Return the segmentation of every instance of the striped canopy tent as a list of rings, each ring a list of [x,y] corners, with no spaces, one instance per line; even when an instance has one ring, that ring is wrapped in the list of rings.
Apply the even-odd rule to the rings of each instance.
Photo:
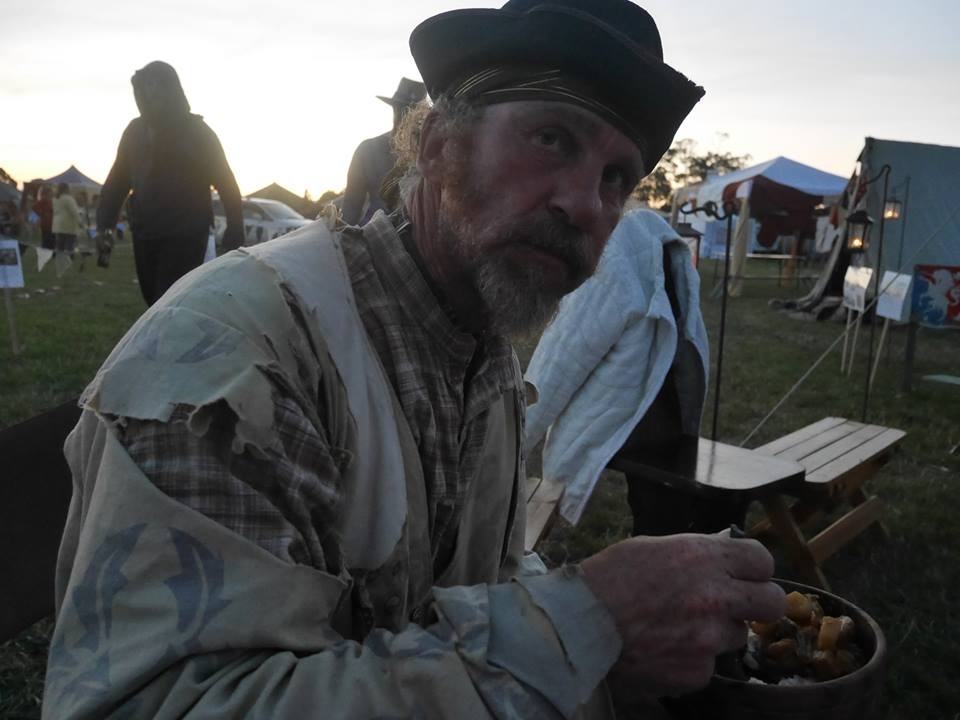
[[[46,179],[42,182],[54,186],[54,187],[60,183],[66,183],[70,188],[72,195],[80,192],[85,193],[88,199],[99,196],[102,185],[80,171],[72,164],[67,170],[55,176]]]
[[[733,200],[741,209],[747,200],[749,217],[756,221],[754,232],[755,242],[764,249],[772,247],[778,236],[812,232],[814,207],[824,202],[829,203],[842,193],[847,183],[847,178],[835,175],[781,156],[751,167],[711,177],[704,181],[681,188],[674,196],[673,217],[675,221],[689,222],[698,231],[705,232],[710,219],[703,212],[685,216],[678,211],[690,201],[701,207],[711,202],[722,208],[724,201]]]

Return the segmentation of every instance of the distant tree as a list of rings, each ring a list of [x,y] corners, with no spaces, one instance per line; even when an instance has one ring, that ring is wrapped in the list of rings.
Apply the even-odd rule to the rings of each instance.
[[[728,152],[699,152],[695,141],[688,138],[675,141],[671,148],[666,152],[655,170],[640,183],[634,192],[634,198],[645,201],[652,207],[660,208],[669,204],[675,190],[686,185],[702,181],[710,174],[721,174],[743,168],[751,159],[749,155],[738,155]]]
[[[332,190],[328,190],[323,193],[319,198],[317,202],[321,205],[324,205],[330,202],[343,193]]]
[[[304,191],[304,197],[303,195],[304,200],[308,202],[313,202],[311,194],[308,189]]]
[[[2,168],[0,168],[0,182],[17,187],[17,181],[11,176]]]

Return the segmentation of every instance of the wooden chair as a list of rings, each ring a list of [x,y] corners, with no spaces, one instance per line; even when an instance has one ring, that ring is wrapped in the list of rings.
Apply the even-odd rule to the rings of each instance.
[[[864,485],[889,459],[906,433],[897,429],[859,423],[836,417],[828,417],[758,448],[754,452],[800,463],[806,470],[805,480],[801,487],[760,499],[768,517],[749,529],[749,534],[762,540],[777,539],[806,581],[828,590],[829,585],[820,565],[838,550],[874,524],[886,536],[886,530],[881,523],[882,502],[878,497],[866,495]],[[844,511],[841,517],[809,540],[802,529],[818,517],[839,508]]]
[[[72,491],[71,475],[62,450],[64,440],[79,419],[81,412],[75,399],[14,426],[0,430],[0,458],[3,464],[0,475],[0,557],[0,642],[7,640],[54,611],[54,582],[56,559]]]

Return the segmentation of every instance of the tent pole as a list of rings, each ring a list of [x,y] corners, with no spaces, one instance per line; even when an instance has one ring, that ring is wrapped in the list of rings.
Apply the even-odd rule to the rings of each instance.
[[[848,307],[846,308],[846,326],[843,340],[843,344],[841,362],[841,375],[843,375],[847,364],[847,353],[850,330],[852,322],[852,310]]]
[[[870,385],[872,386],[881,358],[882,351],[889,328],[890,322],[890,318],[885,318],[877,350],[877,355],[871,369],[869,380]]]
[[[867,419],[870,391],[871,388],[875,329],[877,322],[877,316],[876,307],[879,302],[880,288],[880,277],[883,270],[883,248],[887,195],[891,166],[887,164],[881,170],[884,174],[883,193],[881,203],[879,237],[876,269],[873,276],[874,286],[874,310],[871,322],[865,383],[861,422],[866,423]]]
[[[912,391],[912,379],[917,338],[918,330],[918,323],[914,321],[908,322],[907,337],[904,361],[904,372],[901,389],[904,393]]]
[[[722,369],[725,333],[725,326],[729,276],[730,249],[732,238],[733,203],[728,201],[724,205],[725,218],[717,218],[726,220],[727,232],[725,248],[724,269],[721,296],[721,309],[720,330],[717,359],[717,367],[715,384],[713,418],[712,427],[712,440],[717,441],[718,414],[722,373]]]
[[[902,265],[906,226],[907,222],[911,177],[907,176],[905,181],[906,185],[904,193],[905,193],[902,209],[900,246],[899,248],[897,266],[897,272],[902,274],[903,270]]]
[[[852,374],[852,369],[854,362],[858,340],[859,333],[863,320],[864,312],[859,312],[857,318],[854,330],[854,334],[851,348],[851,352],[848,365],[845,373],[849,376]]]

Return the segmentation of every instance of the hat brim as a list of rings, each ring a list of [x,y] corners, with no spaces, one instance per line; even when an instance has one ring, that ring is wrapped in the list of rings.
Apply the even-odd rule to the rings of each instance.
[[[410,39],[411,50],[429,94],[435,97],[471,71],[507,64],[554,68],[583,79],[597,92],[598,98],[625,118],[644,140],[646,172],[651,172],[669,147],[680,125],[704,93],[703,89],[618,31],[583,13],[541,5],[523,13],[484,9],[455,10],[429,18],[414,29]]]
[[[375,96],[380,100],[393,107],[397,107],[402,108],[417,104],[420,100],[398,100],[391,97],[383,96]]]

